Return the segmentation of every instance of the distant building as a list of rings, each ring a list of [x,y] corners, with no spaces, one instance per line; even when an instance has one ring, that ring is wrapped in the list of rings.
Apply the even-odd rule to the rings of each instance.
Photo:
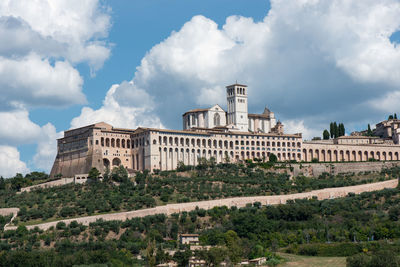
[[[199,245],[199,235],[197,234],[180,234],[179,236],[179,240],[180,244],[187,245]]]
[[[189,110],[182,115],[183,130],[174,130],[147,128],[128,129],[116,128],[109,124],[102,122],[75,129],[67,130],[57,143],[57,155],[51,171],[51,178],[60,173],[63,177],[73,177],[77,175],[76,179],[88,173],[92,167],[96,167],[100,172],[122,165],[131,173],[138,171],[175,170],[179,161],[187,165],[197,165],[200,158],[214,158],[217,163],[226,162],[239,162],[249,159],[261,159],[268,160],[270,154],[276,154],[278,161],[304,161],[309,162],[315,159],[322,162],[353,161],[366,161],[372,158],[378,160],[399,160],[400,148],[399,144],[400,128],[400,120],[395,119],[381,122],[377,124],[374,133],[377,137],[366,137],[354,132],[354,136],[343,136],[333,140],[325,140],[303,141],[301,133],[289,134],[284,133],[283,124],[275,118],[275,114],[267,108],[260,114],[248,114],[248,86],[237,83],[226,87],[227,99],[227,111],[217,104],[209,108]]]

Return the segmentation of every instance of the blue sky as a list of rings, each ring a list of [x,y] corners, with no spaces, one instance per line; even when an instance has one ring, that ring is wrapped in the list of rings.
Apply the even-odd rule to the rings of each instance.
[[[8,176],[18,171],[49,170],[55,155],[56,148],[55,139],[61,136],[63,130],[104,120],[118,127],[134,128],[140,126],[181,128],[181,114],[191,108],[209,106],[218,103],[225,107],[224,86],[237,80],[249,86],[249,112],[262,112],[267,104],[283,122],[287,132],[303,132],[306,139],[321,134],[331,121],[345,122],[347,132],[362,129],[369,123],[374,124],[396,111],[400,97],[400,50],[396,44],[400,42],[400,3],[396,0],[373,1],[341,0],[309,0],[289,2],[281,0],[217,0],[196,1],[192,0],[101,1],[97,0],[52,2],[41,0],[34,5],[27,0],[12,3],[7,1],[0,3],[0,39],[7,41],[0,45],[0,90],[4,96],[0,101],[4,108],[0,109],[0,118],[6,122],[0,130],[0,175]]]

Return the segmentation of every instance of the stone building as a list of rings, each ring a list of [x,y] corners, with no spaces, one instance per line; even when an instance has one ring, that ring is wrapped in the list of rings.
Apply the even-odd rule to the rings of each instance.
[[[62,174],[63,177],[72,177],[88,173],[91,167],[95,167],[102,172],[107,169],[122,165],[130,172],[149,170],[174,170],[180,161],[187,165],[197,165],[200,158],[214,158],[217,163],[228,161],[233,162],[239,162],[248,159],[267,159],[271,153],[275,154],[279,161],[310,161],[314,159],[320,161],[366,161],[372,158],[378,160],[399,160],[400,147],[398,143],[398,121],[378,123],[376,133],[381,133],[383,137],[345,136],[327,142],[323,140],[303,142],[301,133],[289,134],[284,133],[282,123],[276,120],[274,113],[265,107],[263,114],[248,114],[247,96],[248,90],[247,86],[239,84],[234,84],[226,87],[228,111],[224,111],[221,106],[215,105],[210,108],[191,110],[183,114],[183,130],[174,130],[147,128],[128,129],[116,128],[109,124],[103,122],[65,131],[63,138],[58,139],[58,149],[56,158],[50,175]]]

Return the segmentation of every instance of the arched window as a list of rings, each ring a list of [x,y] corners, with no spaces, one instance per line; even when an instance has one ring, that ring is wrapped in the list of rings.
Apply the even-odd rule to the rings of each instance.
[[[217,113],[215,113],[214,118],[214,126],[220,126],[220,115]]]

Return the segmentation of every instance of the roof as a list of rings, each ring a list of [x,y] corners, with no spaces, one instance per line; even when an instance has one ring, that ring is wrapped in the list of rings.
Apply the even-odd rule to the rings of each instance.
[[[266,118],[270,118],[270,116],[265,114],[250,114],[249,112],[248,117],[257,117]]]
[[[366,136],[341,136],[336,139],[377,139],[380,137]]]
[[[199,237],[199,234],[182,234],[179,236],[184,237]]]
[[[226,86],[226,88],[229,88],[235,86],[247,87],[247,85],[245,85],[236,83],[231,85]]]

